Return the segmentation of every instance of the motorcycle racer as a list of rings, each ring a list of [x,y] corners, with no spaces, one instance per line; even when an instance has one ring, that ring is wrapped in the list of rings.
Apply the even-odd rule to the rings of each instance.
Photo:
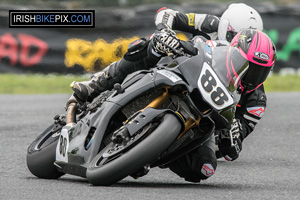
[[[230,130],[220,130],[220,139],[219,148],[221,152],[227,160],[235,160],[238,156],[242,148],[242,142],[253,130],[255,126],[263,115],[266,105],[266,97],[262,84],[267,76],[275,61],[276,55],[274,46],[268,37],[260,31],[250,30],[247,29],[236,36],[231,44],[230,49],[240,48],[239,53],[243,55],[245,59],[250,60],[249,69],[239,85],[242,96],[236,110],[236,115]],[[72,87],[74,94],[67,103],[74,102],[84,103],[86,101],[90,102],[103,91],[113,88],[114,83],[121,83],[129,73],[139,70],[154,67],[161,57],[172,53],[172,49],[183,49],[184,54],[197,55],[197,49],[193,46],[196,40],[186,41],[181,41],[177,38],[175,33],[170,27],[165,26],[168,22],[166,24],[160,23],[157,24],[160,30],[155,33],[167,46],[154,38],[149,40],[142,38],[130,44],[127,52],[121,60],[113,63],[97,74],[89,81],[83,82],[73,82]],[[174,172],[188,181],[195,182],[205,179],[213,175],[217,165],[215,154],[215,140],[213,136],[206,143],[188,155],[177,160],[167,166]],[[218,22],[217,18],[206,15],[202,21],[202,24],[197,26],[202,28],[198,31],[206,30],[209,37],[216,37],[216,31],[208,31],[211,24],[213,30],[216,30],[215,21]],[[253,44],[261,44],[261,49],[252,50]],[[267,55],[264,48],[267,44],[271,49]],[[266,62],[261,58],[266,54],[267,64],[261,62]],[[227,64],[233,56],[229,53]],[[264,69],[260,74],[257,69]],[[205,24],[207,20],[211,20],[211,23]],[[206,35],[202,34],[203,37],[209,39]],[[241,38],[245,35],[248,40]],[[176,16],[178,13],[172,18],[176,21]],[[260,77],[257,80],[252,77]],[[177,27],[172,24],[172,28]],[[228,31],[232,35],[232,31]],[[228,40],[231,38],[226,36]],[[255,55],[259,51],[259,55]],[[264,66],[260,68],[257,66]]]
[[[229,5],[228,9],[223,13],[220,19],[216,16],[208,14],[201,14],[191,13],[185,14],[165,7],[158,10],[155,19],[155,23],[158,28],[166,26],[172,29],[187,32],[196,35],[202,35],[197,39],[206,42],[210,46],[225,45],[229,45],[235,35],[241,30],[245,28],[249,28],[263,31],[263,23],[261,17],[257,11],[248,5],[241,3],[235,3]],[[232,125],[231,135],[223,131],[218,130],[216,131],[217,141],[220,153],[222,154],[227,161],[232,161],[238,158],[239,154],[242,149],[242,141],[253,131],[255,126],[263,115],[266,107],[266,97],[263,85],[262,85],[254,92],[244,92],[242,96],[241,101],[237,110],[236,118]],[[217,42],[212,40],[218,40]]]
[[[155,23],[158,29],[162,27],[166,26],[173,30],[183,31],[195,35],[200,35],[209,40],[218,40],[227,41],[229,44],[234,36],[242,29],[246,28],[250,28],[262,31],[263,29],[263,23],[261,17],[257,11],[251,7],[245,4],[241,3],[235,3],[229,5],[228,9],[226,9],[220,19],[216,16],[208,14],[186,13],[188,14],[181,13],[177,11],[164,7],[158,10],[155,16]]]

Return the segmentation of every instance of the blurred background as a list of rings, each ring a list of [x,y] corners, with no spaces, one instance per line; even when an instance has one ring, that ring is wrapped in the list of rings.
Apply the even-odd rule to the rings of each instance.
[[[157,10],[165,6],[186,13],[194,12],[197,13],[206,13],[221,16],[230,3],[236,3],[240,2],[245,3],[253,7],[261,14],[264,24],[264,30],[271,38],[276,45],[278,53],[278,61],[274,71],[276,73],[285,73],[300,74],[300,0],[239,1],[211,0],[207,1],[185,0],[105,0],[65,1],[57,0],[0,0],[0,73],[38,73],[47,74],[51,73],[68,74],[80,74],[88,72],[90,73],[98,71],[114,61],[120,59],[125,52],[129,43],[139,37],[143,37],[150,36],[155,29],[154,16]],[[8,21],[8,10],[36,10],[38,9],[65,10],[86,9],[95,10],[95,28],[9,28]],[[186,39],[190,35],[180,34],[181,39]]]

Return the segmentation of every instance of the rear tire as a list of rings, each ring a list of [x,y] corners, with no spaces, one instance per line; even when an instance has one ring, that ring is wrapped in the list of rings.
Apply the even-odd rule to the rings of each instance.
[[[56,148],[59,137],[58,131],[54,132],[53,131],[54,126],[55,128],[55,124],[53,124],[50,126],[39,135],[32,143],[28,148],[27,155],[27,166],[31,173],[37,177],[39,178],[50,179],[56,179],[65,174],[63,173],[58,171],[56,167],[55,168],[54,163],[56,159]]]
[[[97,185],[107,186],[112,184],[124,178],[129,175],[133,174],[144,166],[154,161],[177,137],[181,129],[181,124],[177,118],[177,117],[172,114],[165,114],[162,119],[159,125],[146,137],[129,150],[125,152],[122,152],[112,158],[108,158],[104,156],[109,150],[113,145],[113,143],[108,144],[106,148],[105,148],[98,154],[95,157],[91,162],[89,167],[87,170],[87,178],[90,183],[96,186]],[[103,162],[104,159],[107,162]]]

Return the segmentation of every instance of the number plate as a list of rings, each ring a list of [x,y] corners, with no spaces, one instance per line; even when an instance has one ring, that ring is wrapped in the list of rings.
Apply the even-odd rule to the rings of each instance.
[[[68,155],[69,141],[69,137],[68,128],[66,128],[64,127],[61,131],[61,133],[59,137],[59,139],[56,150],[56,160],[58,161],[62,161],[67,163],[68,161]]]
[[[198,80],[198,86],[200,90],[202,95],[206,101],[212,105],[215,109],[220,110],[221,110],[233,104],[234,102],[233,98],[231,96],[226,88],[220,80],[216,74],[207,63],[204,63],[200,76]]]

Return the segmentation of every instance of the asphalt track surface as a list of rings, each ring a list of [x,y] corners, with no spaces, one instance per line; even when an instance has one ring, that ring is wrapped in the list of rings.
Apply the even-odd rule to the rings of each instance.
[[[136,200],[148,200],[158,199],[169,200],[219,199],[235,199],[239,200],[246,199],[268,199],[272,200],[277,199],[284,200],[300,199],[300,163],[299,159],[300,147],[300,131],[299,127],[300,105],[300,93],[268,93],[268,107],[263,118],[252,134],[243,142],[243,150],[239,159],[233,162],[219,161],[217,170],[214,176],[198,184],[188,183],[178,177],[167,169],[152,169],[148,175],[137,180],[127,178],[109,187],[94,187],[84,179],[69,175],[64,176],[57,180],[49,180],[39,179],[33,176],[26,167],[26,150],[29,145],[52,121],[53,116],[64,112],[63,106],[69,96],[65,95],[0,95],[0,196],[0,200],[19,199],[58,199],[67,200],[79,199]]]

